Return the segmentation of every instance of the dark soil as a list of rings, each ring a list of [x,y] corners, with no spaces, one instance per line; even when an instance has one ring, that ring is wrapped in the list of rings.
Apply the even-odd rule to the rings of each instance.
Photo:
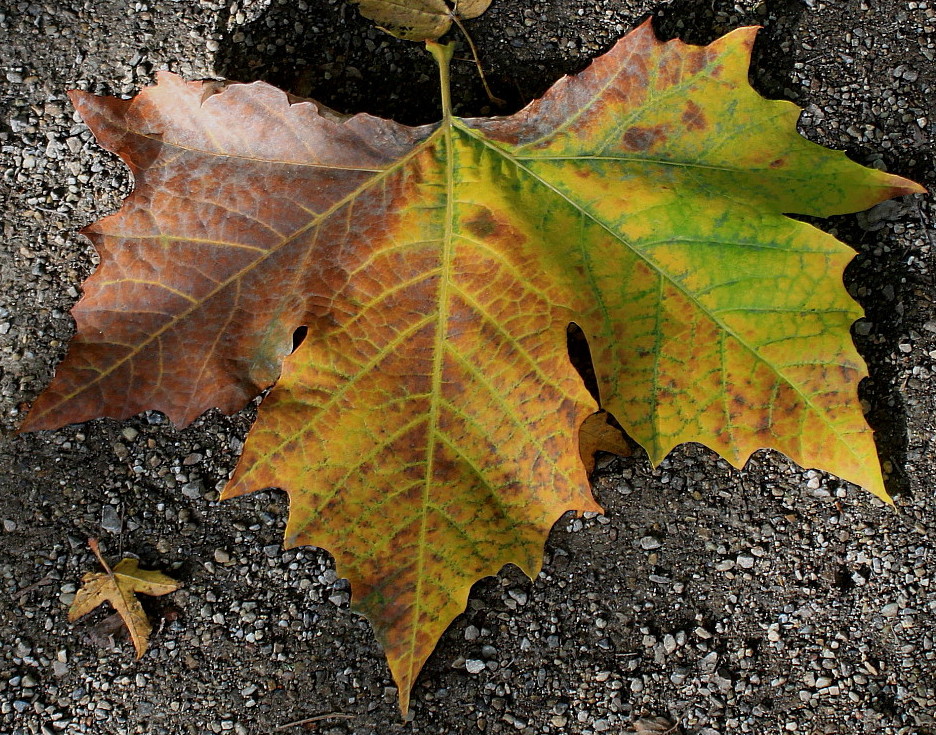
[[[61,0],[38,3],[0,0],[0,164],[4,239],[0,251],[0,614],[0,733],[269,733],[280,725],[323,713],[352,715],[307,725],[309,731],[328,733],[629,733],[640,717],[663,716],[687,733],[849,733],[920,735],[936,733],[936,474],[933,373],[936,369],[936,228],[930,196],[907,197],[862,214],[814,222],[858,250],[845,281],[868,313],[853,332],[872,374],[862,388],[897,511],[833,477],[795,466],[779,454],[762,451],[738,472],[700,446],[683,446],[653,470],[644,455],[605,460],[594,488],[607,516],[559,521],[549,540],[544,571],[532,584],[514,567],[476,585],[467,610],[444,636],[414,689],[411,724],[401,722],[383,656],[367,623],[346,609],[350,593],[325,552],[312,548],[281,551],[287,499],[275,490],[220,504],[216,496],[233,467],[256,407],[229,418],[212,411],[181,432],[152,412],[122,423],[104,420],[26,436],[13,434],[28,405],[47,384],[74,328],[68,313],[96,260],[78,228],[116,209],[131,185],[125,168],[96,146],[63,95],[70,87],[130,96],[163,68],[194,78],[264,79],[345,112],[365,111],[414,124],[437,118],[437,85],[432,63],[420,46],[390,39],[338,0],[212,2]],[[459,115],[508,114],[540,94],[562,75],[577,72],[651,12],[659,35],[703,44],[740,25],[762,24],[751,77],[765,96],[792,99],[805,109],[800,130],[812,140],[935,188],[936,4],[931,0],[673,0],[495,0],[489,12],[469,24],[502,109],[491,106],[469,61],[456,63],[454,92]],[[129,553],[183,581],[184,590],[146,604],[156,624],[151,649],[139,662],[103,611],[70,625],[65,612],[83,572],[97,568],[86,544],[97,536],[112,559]],[[467,673],[466,660],[487,662],[480,674]]]

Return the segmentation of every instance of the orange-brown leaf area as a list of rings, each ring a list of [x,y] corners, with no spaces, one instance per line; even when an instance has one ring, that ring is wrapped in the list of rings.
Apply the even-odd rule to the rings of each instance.
[[[757,448],[775,447],[803,465],[828,469],[886,498],[872,440],[855,393],[865,369],[850,340],[849,326],[861,313],[841,283],[850,248],[785,213],[820,215],[854,211],[921,188],[903,179],[864,168],[797,135],[795,105],[762,99],[746,82],[754,30],[743,28],[704,48],[657,40],[646,23],[577,76],[563,79],[541,98],[513,117],[469,120],[447,117],[440,125],[412,128],[365,115],[340,118],[311,102],[294,103],[270,86],[185,82],[170,73],[130,101],[73,93],[76,106],[102,143],[130,165],[137,186],[120,211],[86,229],[102,258],[74,312],[79,331],[51,386],[35,403],[24,431],[158,408],[182,426],[212,406],[232,413],[273,383],[224,497],[275,486],[291,497],[286,545],[322,545],[335,555],[338,573],[351,581],[354,607],[370,619],[384,647],[405,711],[414,679],[446,626],[464,607],[471,583],[510,562],[535,575],[550,527],[565,510],[597,511],[577,448],[579,428],[596,407],[566,355],[566,326],[579,323],[591,347],[601,404],[657,462],[679,442],[703,441],[739,467]],[[584,461],[616,439],[602,429],[593,443],[581,442]],[[308,326],[307,339],[290,355],[293,332]]]

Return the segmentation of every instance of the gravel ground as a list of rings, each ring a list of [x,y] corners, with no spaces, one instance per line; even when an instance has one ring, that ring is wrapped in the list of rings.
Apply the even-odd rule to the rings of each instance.
[[[401,723],[391,680],[368,624],[347,610],[349,592],[327,553],[310,547],[282,552],[286,497],[273,490],[219,505],[217,496],[236,459],[256,407],[230,418],[211,412],[180,432],[154,412],[120,423],[104,420],[33,435],[13,436],[28,404],[48,382],[73,330],[69,311],[96,259],[76,229],[117,208],[131,185],[125,168],[96,147],[64,97],[70,87],[130,96],[163,68],[191,77],[265,78],[345,112],[368,111],[412,123],[431,121],[437,108],[434,71],[420,48],[385,37],[340,2],[116,0],[0,1],[0,161],[3,225],[0,278],[0,733],[269,733],[277,726],[326,712],[350,715],[307,725],[321,733],[622,733],[661,717],[692,734],[799,732],[900,735],[936,734],[936,517],[934,423],[936,228],[929,196],[887,202],[864,214],[816,222],[856,247],[858,255],[845,280],[868,314],[853,330],[873,376],[861,388],[897,505],[896,513],[857,488],[764,451],[738,472],[699,446],[680,447],[655,471],[642,456],[604,460],[594,491],[608,515],[559,521],[550,538],[543,573],[532,583],[513,567],[476,585],[467,610],[444,636],[414,689],[412,723]],[[471,25],[495,91],[515,110],[562,75],[578,70],[652,10],[660,35],[704,43],[739,25],[762,24],[752,78],[762,93],[803,105],[802,130],[806,137],[935,188],[936,4],[933,0],[673,0],[495,0],[490,12]],[[95,569],[86,539],[97,536],[111,558],[130,553],[182,580],[185,589],[146,604],[157,625],[151,649],[139,662],[105,611],[70,626],[64,614],[83,572]],[[459,114],[485,114],[487,103],[468,63],[454,70]]]

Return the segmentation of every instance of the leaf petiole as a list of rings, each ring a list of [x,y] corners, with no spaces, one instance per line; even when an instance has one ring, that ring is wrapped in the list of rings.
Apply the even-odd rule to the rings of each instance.
[[[454,13],[451,18],[465,38],[469,47],[481,81],[486,94],[490,102],[498,107],[502,107],[506,105],[506,101],[494,95],[489,85],[475,44],[472,38],[456,13]]]
[[[113,577],[113,571],[101,554],[98,541],[95,537],[88,540],[88,545],[109,576]]]
[[[455,43],[441,44],[434,41],[426,40],[426,47],[435,59],[439,68],[442,104],[443,122],[448,123],[452,120],[452,110],[450,85],[450,63],[453,56]]]

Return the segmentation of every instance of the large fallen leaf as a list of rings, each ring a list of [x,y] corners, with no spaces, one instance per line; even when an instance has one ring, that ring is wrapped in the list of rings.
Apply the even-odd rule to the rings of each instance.
[[[824,215],[854,211],[921,188],[902,178],[867,169],[799,137],[794,104],[762,99],[747,84],[747,68],[755,30],[739,29],[707,47],[657,41],[646,23],[576,77],[562,79],[542,98],[511,118],[460,120],[447,113],[440,125],[412,128],[364,115],[340,120],[309,102],[295,104],[266,84],[187,83],[168,73],[131,101],[74,93],[73,101],[104,146],[118,153],[132,169],[137,186],[120,211],[87,229],[102,258],[74,312],[79,331],[52,384],[33,406],[25,431],[158,408],[181,426],[212,406],[234,412],[283,374],[263,404],[225,498],[276,485],[291,496],[286,545],[315,544],[334,552],[338,573],[351,580],[355,608],[369,617],[385,649],[405,709],[414,679],[448,623],[463,609],[471,583],[511,562],[535,576],[550,525],[567,509],[596,511],[576,449],[577,430],[595,406],[566,357],[566,325],[576,321],[589,339],[603,406],[658,463],[678,442],[703,441],[739,467],[758,448],[772,446],[806,467],[823,467],[886,498],[871,436],[855,394],[865,369],[850,340],[849,327],[860,311],[841,285],[850,248],[784,213]],[[290,357],[293,330],[307,324],[308,337]]]
[[[93,539],[88,543],[106,572],[99,573],[86,573],[82,579],[82,586],[78,589],[68,614],[69,621],[73,622],[94,610],[105,602],[109,603],[127,626],[138,659],[145,653],[152,628],[148,618],[135,594],[155,596],[166,595],[178,589],[179,583],[161,572],[140,569],[136,559],[124,558],[112,569],[101,555],[97,541]]]

